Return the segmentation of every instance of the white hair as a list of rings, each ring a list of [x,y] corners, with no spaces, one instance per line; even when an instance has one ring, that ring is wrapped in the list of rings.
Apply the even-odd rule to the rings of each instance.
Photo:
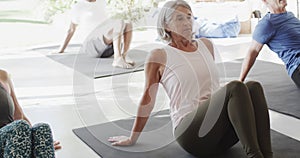
[[[186,1],[182,0],[173,0],[165,3],[165,4],[162,8],[158,17],[157,28],[158,33],[161,39],[166,41],[170,42],[171,40],[170,32],[166,31],[165,26],[166,28],[166,24],[168,24],[171,20],[172,16],[175,11],[177,7],[181,6],[186,8],[192,11],[191,7],[190,6]]]

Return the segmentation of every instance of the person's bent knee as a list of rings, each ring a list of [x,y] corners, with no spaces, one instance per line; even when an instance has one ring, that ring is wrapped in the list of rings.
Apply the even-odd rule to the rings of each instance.
[[[37,123],[39,124],[35,124],[32,128],[31,130],[32,132],[32,136],[34,143],[35,144],[39,144],[39,141],[42,140],[51,144],[53,141],[52,133],[51,129],[49,125],[45,123]]]
[[[227,85],[228,88],[235,89],[239,89],[245,87],[245,84],[243,82],[236,80],[229,82]]]
[[[49,124],[43,123],[39,123],[35,124],[32,128],[32,132],[43,131],[47,131],[51,133],[51,129]]]
[[[17,120],[13,122],[17,125],[15,126],[20,126],[26,128],[30,128],[30,126],[28,122],[24,120]]]
[[[9,77],[8,73],[4,70],[1,70],[0,68],[0,80],[5,82],[8,81]]]
[[[233,95],[233,94],[238,95],[240,95],[241,92],[248,91],[246,86],[243,82],[235,80],[236,81],[232,81],[230,82],[226,85],[226,89],[227,93]]]
[[[246,85],[250,91],[255,90],[262,90],[263,89],[261,84],[259,82],[255,81],[248,81],[246,84]]]
[[[17,120],[11,123],[13,127],[14,130],[18,132],[18,131],[22,131],[28,133],[30,133],[30,128],[31,128],[28,122],[24,120]]]
[[[133,27],[132,23],[126,23],[125,30],[126,32],[131,31],[132,31]]]

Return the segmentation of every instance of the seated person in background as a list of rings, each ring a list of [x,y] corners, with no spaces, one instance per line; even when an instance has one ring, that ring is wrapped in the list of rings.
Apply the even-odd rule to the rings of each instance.
[[[122,20],[108,20],[107,23],[109,24],[102,24],[107,26],[109,27],[102,27],[102,25],[101,25],[93,32],[87,38],[84,42],[83,45],[80,50],[81,53],[86,53],[91,56],[94,57],[106,58],[111,56],[114,55],[114,60],[112,64],[112,66],[116,67],[125,68],[133,68],[134,62],[126,56],[128,52],[130,45],[132,37],[132,23],[126,23]]]
[[[266,5],[270,12],[265,15],[258,23],[253,34],[253,39],[247,55],[244,60],[239,80],[244,81],[247,75],[254,63],[259,53],[265,44],[274,52],[277,53],[278,57],[283,61],[286,67],[288,74],[300,89],[300,21],[294,16],[292,12],[286,12],[287,0],[262,0],[265,5]]]
[[[193,17],[190,6],[184,0],[175,0],[166,2],[160,13],[158,20],[158,32],[161,38],[170,43],[161,49],[156,49],[152,51],[145,65],[145,89],[137,111],[137,115],[130,136],[116,136],[108,138],[112,145],[124,146],[133,145],[136,143],[147,121],[154,106],[159,83],[163,86],[170,99],[170,114],[172,122],[174,135],[176,140],[183,149],[197,157],[211,157],[216,154],[221,154],[240,141],[248,158],[273,158],[271,145],[269,116],[266,102],[262,86],[257,82],[252,81],[245,84],[239,81],[233,81],[220,88],[218,71],[214,61],[214,45],[210,40],[203,38],[196,40],[192,39],[193,33],[192,29]]]
[[[102,0],[79,0],[72,6],[71,11],[71,20],[69,28],[67,34],[63,43],[61,47],[58,52],[59,53],[64,53],[66,48],[76,32],[77,32],[79,26],[79,34],[83,32],[83,39],[100,24],[104,19],[104,17],[106,17],[104,9],[105,9],[105,4],[106,2]]]
[[[35,124],[32,128],[28,118],[24,114],[22,109],[17,100],[12,83],[6,71],[0,70],[0,157],[24,157],[28,158],[32,157],[43,158],[54,158],[55,156],[54,151],[61,148],[58,141],[53,142],[52,133],[49,125],[44,123]]]

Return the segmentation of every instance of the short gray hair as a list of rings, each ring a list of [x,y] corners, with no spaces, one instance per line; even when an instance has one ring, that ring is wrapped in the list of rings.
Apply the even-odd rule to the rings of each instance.
[[[186,8],[192,11],[191,7],[190,6],[186,1],[182,0],[173,0],[165,3],[165,4],[162,8],[158,17],[157,26],[157,30],[159,35],[161,39],[166,41],[169,42],[172,40],[169,32],[167,32],[165,28],[166,24],[167,24],[171,21],[172,15],[175,11],[177,7],[181,6]]]

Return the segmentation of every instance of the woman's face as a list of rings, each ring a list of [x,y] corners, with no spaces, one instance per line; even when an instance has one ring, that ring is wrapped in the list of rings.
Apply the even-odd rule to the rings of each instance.
[[[192,33],[193,21],[192,13],[189,9],[182,6],[178,6],[173,14],[171,19],[167,26],[166,30],[171,32],[171,36],[176,35],[178,35],[188,39],[192,38],[193,32]]]

